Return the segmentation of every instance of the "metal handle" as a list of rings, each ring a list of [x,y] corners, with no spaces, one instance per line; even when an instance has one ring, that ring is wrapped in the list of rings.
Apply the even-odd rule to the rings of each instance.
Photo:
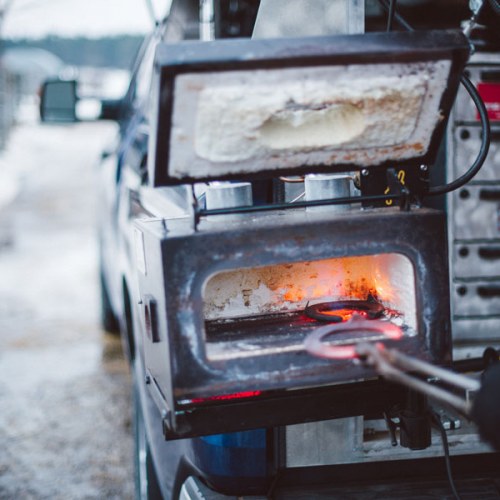
[[[496,260],[500,259],[500,247],[480,247],[478,250],[478,255],[481,259],[486,260]]]
[[[500,297],[500,287],[498,286],[481,286],[477,288],[477,294],[482,298],[493,298]]]
[[[409,371],[423,374],[429,378],[436,378],[449,385],[460,389],[466,392],[480,390],[480,383],[473,379],[433,365],[416,358],[411,357],[399,352],[395,349],[386,349],[382,343],[375,344],[361,343],[356,346],[356,353],[363,359],[365,363],[372,367],[383,377],[411,388],[434,399],[451,406],[466,415],[470,415],[472,406],[470,401],[454,394],[448,390],[432,385],[428,382],[406,372]]]
[[[479,195],[479,199],[483,201],[491,201],[496,202],[500,201],[500,190],[496,189],[481,189]]]

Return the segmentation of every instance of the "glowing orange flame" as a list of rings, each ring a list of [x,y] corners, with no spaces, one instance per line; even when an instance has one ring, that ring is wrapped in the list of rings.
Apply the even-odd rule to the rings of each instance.
[[[294,264],[286,269],[287,281],[281,289],[281,296],[284,301],[293,302],[299,302],[306,300],[323,299],[329,297],[333,299],[353,299],[366,300],[369,295],[380,301],[392,302],[395,298],[393,286],[387,272],[387,265],[383,255],[371,256],[349,257],[334,259],[330,259],[318,262]],[[279,287],[279,280],[275,280],[275,284]],[[293,280],[289,278],[293,274]]]
[[[387,308],[399,311],[414,310],[414,270],[408,258],[398,253],[359,256],[353,256],[273,265],[255,268],[244,268],[220,273],[213,276],[207,283],[204,295],[205,305],[205,318],[210,319],[242,317],[287,311],[302,311],[309,303],[329,302],[347,300],[367,300],[370,295]]]
[[[293,302],[298,302],[302,301],[305,297],[305,294],[303,290],[297,289],[292,285],[291,284],[291,288],[286,291],[283,296],[283,297],[286,301]]]
[[[322,311],[323,316],[324,315],[331,316],[336,316],[341,317],[343,322],[347,321],[352,318],[353,315],[356,314],[362,317],[366,318],[367,316],[366,312],[348,308],[344,308],[346,309],[340,309],[328,311]]]

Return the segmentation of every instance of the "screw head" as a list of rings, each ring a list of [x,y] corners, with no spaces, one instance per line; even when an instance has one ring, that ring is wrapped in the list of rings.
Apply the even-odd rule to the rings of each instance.
[[[461,130],[459,135],[462,140],[468,140],[470,138],[470,134],[471,135],[469,130],[464,128],[464,129]]]
[[[369,173],[368,169],[362,169],[361,171],[361,175],[364,176],[368,176],[369,174]]]
[[[421,166],[420,164],[420,169],[423,173],[424,172],[428,171],[428,166],[423,164]]]

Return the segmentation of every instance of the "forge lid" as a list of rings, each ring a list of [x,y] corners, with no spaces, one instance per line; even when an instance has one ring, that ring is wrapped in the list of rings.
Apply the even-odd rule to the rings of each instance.
[[[270,40],[220,40],[212,42],[183,42],[175,45],[161,44],[157,49],[153,84],[151,152],[148,168],[151,183],[155,186],[222,180],[250,180],[281,175],[300,175],[308,173],[350,171],[362,168],[380,168],[396,163],[402,168],[434,163],[461,74],[469,55],[469,43],[461,31],[441,31],[404,32]]]

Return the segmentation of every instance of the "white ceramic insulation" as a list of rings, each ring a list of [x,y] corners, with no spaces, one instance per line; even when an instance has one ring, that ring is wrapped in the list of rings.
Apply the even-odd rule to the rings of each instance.
[[[443,117],[438,106],[447,83],[451,62],[444,61],[404,64],[378,64],[249,71],[232,71],[181,75],[176,78],[169,169],[170,176],[199,178],[231,174],[243,174],[273,169],[277,170],[310,165],[334,165],[338,164],[374,166],[389,160],[394,161],[424,156],[428,150],[433,131]]]

